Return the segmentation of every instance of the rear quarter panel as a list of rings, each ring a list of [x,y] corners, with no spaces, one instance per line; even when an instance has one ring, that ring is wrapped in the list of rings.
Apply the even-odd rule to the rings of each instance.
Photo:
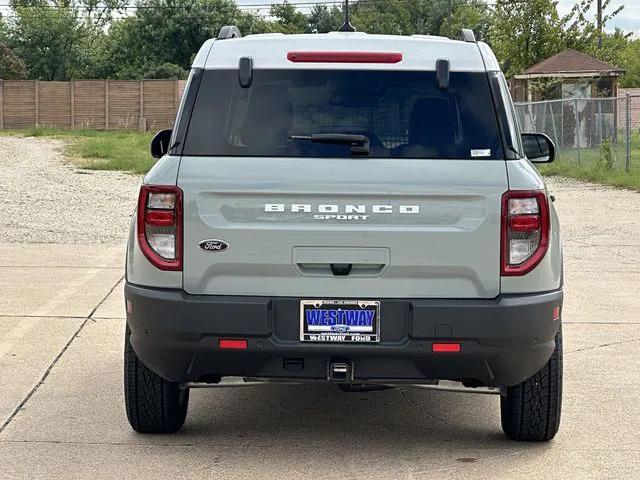
[[[139,247],[137,240],[137,208],[132,217],[127,247],[126,270],[126,281],[135,285],[165,288],[182,288],[182,271],[162,271],[153,266],[144,255]],[[156,163],[143,179],[143,184],[150,185],[175,185],[180,161],[180,157],[174,156],[165,156]]]
[[[550,244],[547,253],[538,266],[528,274],[520,277],[502,277],[501,286],[501,293],[534,293],[554,290],[562,287],[563,255],[559,219],[553,203],[549,198],[551,221]],[[527,159],[507,161],[507,170],[510,190],[547,190],[544,180],[535,167]]]

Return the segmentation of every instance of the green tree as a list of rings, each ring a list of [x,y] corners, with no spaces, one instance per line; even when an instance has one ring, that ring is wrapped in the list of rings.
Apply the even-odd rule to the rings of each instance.
[[[286,0],[281,4],[272,4],[270,11],[270,15],[275,18],[276,28],[280,32],[289,34],[296,33],[303,33],[309,31],[309,19],[305,14],[300,11]]]
[[[1,13],[0,14],[0,43],[2,43],[6,44],[8,39],[8,27]]]
[[[441,26],[439,34],[451,38],[459,38],[463,28],[468,28],[474,31],[477,39],[481,40],[485,38],[491,25],[491,13],[486,3],[480,0],[473,0],[466,2],[455,2],[452,6],[451,17],[446,19]]]
[[[99,76],[102,72],[94,62],[101,56],[96,55],[96,50],[104,45],[104,29],[111,19],[112,12],[125,4],[126,0],[56,0],[50,2],[46,0],[12,0],[12,7],[16,16],[7,27],[7,42],[16,54],[25,61],[30,78],[45,80],[67,80],[78,76],[89,77]]]
[[[594,4],[596,0],[581,0],[576,2],[569,13],[563,19],[564,30],[563,35],[565,43],[568,48],[574,48],[598,56],[598,38],[600,35],[597,25],[592,16],[592,13],[596,7]],[[609,21],[616,16],[624,9],[624,5],[620,5],[611,11],[611,0],[604,0],[602,4],[603,13],[602,22],[603,31]],[[603,48],[605,38],[610,35],[603,33]]]
[[[280,31],[276,23],[261,16],[259,14],[248,11],[240,11],[238,14],[238,19],[236,23],[243,35],[265,33],[271,33]]]
[[[315,5],[309,14],[308,21],[310,31],[316,31],[319,33],[325,33],[333,31],[337,31],[344,22],[344,14],[342,9],[334,5],[330,8],[326,5]]]
[[[353,5],[353,23],[359,30],[371,33],[408,35],[409,34],[437,34],[446,16],[448,9],[448,0],[414,0],[398,1],[376,0],[366,0]]]
[[[406,32],[410,24],[410,16],[408,6],[405,2],[378,0],[366,0],[368,1],[355,3],[352,8],[352,24],[360,31],[379,34],[402,34]]]
[[[604,33],[602,40],[602,48],[598,48],[597,45],[592,44],[586,50],[589,54],[597,57],[604,61],[614,64],[620,64],[623,60],[624,52],[630,43],[631,33],[627,33],[617,28],[613,33]]]
[[[19,57],[4,43],[0,43],[0,79],[10,80],[13,79],[25,79],[27,76],[27,70],[24,61]]]
[[[174,64],[168,63],[164,63],[154,67],[144,74],[143,79],[186,79],[188,74],[186,70],[179,66]]]
[[[640,87],[640,38],[629,42],[621,51],[618,57],[617,64],[626,70],[626,72],[620,80],[620,86],[625,88],[636,87]]]
[[[30,78],[45,80],[66,80],[70,78],[70,73],[78,58],[79,52],[79,39],[83,34],[82,30],[75,12],[68,8],[55,8],[24,6],[15,7],[17,17],[10,30],[10,38],[11,46],[15,53],[24,60],[28,67]]]
[[[597,49],[599,32],[592,16],[595,0],[579,0],[567,15],[561,17],[557,12],[557,0],[496,0],[489,30],[489,40],[498,58],[502,62],[508,76],[519,73],[534,64],[566,48],[574,48],[610,61],[615,57],[615,52],[626,45],[625,35],[621,32],[603,36],[603,49]],[[610,0],[603,0],[603,27],[614,17],[622,11],[623,6],[612,9]]]
[[[6,44],[0,63],[5,66],[10,63],[21,74],[20,64],[25,65],[30,79],[63,80],[71,78],[104,78],[181,77],[189,68],[195,54],[205,40],[216,36],[223,25],[237,24],[244,34],[270,32],[297,33],[317,31],[321,33],[337,30],[344,21],[343,6],[315,5],[308,14],[299,10],[291,0],[272,5],[268,18],[238,8],[234,0],[137,0],[138,8],[132,16],[114,20],[114,12],[120,11],[131,0],[11,0],[15,17],[8,21],[0,20],[0,44]],[[597,48],[599,33],[592,16],[595,0],[578,0],[568,15],[561,17],[557,11],[557,0],[499,0],[491,7],[483,0],[352,0],[352,22],[359,31],[402,35],[429,34],[458,38],[462,28],[472,28],[478,38],[488,40],[509,75],[515,74],[565,48],[576,48],[626,69],[627,73],[620,83],[625,86],[640,85],[640,40],[631,40],[622,30],[603,34],[602,48]],[[611,0],[604,0],[604,25],[622,9],[610,6]]]
[[[116,78],[140,78],[151,69],[166,63],[174,64],[185,70],[189,69],[194,55],[207,39],[217,36],[223,25],[237,24],[244,34],[257,31],[267,31],[267,24],[253,15],[240,11],[233,0],[140,0],[135,16],[113,22],[109,31],[110,45],[108,54],[113,67],[112,76]]]
[[[487,29],[488,17],[488,8],[482,0],[362,0],[353,5],[353,23],[359,30],[371,33],[380,33],[410,35],[414,34],[449,35],[458,39],[462,28],[475,28],[481,35]]]
[[[114,21],[110,26],[108,32],[109,43],[106,47],[107,51],[106,55],[110,60],[110,70],[107,75],[108,78],[125,79],[139,79],[152,67],[153,63],[149,58],[154,54],[150,52],[145,52],[143,39],[139,38],[138,35],[143,29],[140,20],[135,15]],[[156,50],[154,46],[150,45],[149,48]]]
[[[494,51],[501,62],[507,76],[520,73],[528,67],[562,50],[564,46],[563,37],[563,20],[557,12],[557,2],[553,0],[497,0],[492,17],[492,24],[489,30],[489,39]]]

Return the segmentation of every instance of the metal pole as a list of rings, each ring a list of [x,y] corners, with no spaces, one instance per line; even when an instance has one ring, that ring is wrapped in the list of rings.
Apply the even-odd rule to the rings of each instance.
[[[599,136],[599,145],[602,145],[604,134],[603,136],[602,107],[602,99],[597,99],[598,105],[598,129],[597,129]]]
[[[537,131],[536,124],[536,122],[533,116],[532,111],[534,104],[529,102],[527,110],[529,115],[530,127],[529,132],[533,132]]]
[[[625,131],[626,152],[625,165],[625,172],[630,172],[631,150],[631,98],[629,94],[626,94],[626,117],[625,122],[626,126]]]
[[[580,137],[581,135],[580,116],[578,106],[578,99],[575,99],[574,102],[575,116],[576,120],[577,148],[578,157],[576,158],[579,166],[581,162],[581,141]]]
[[[560,143],[559,141],[557,128],[556,126],[555,115],[552,107],[553,105],[554,104],[550,103],[548,104],[551,115],[551,119],[554,138],[556,145],[558,153],[560,153],[561,148],[560,147]],[[562,104],[559,105],[562,106]]]
[[[563,144],[562,145],[561,149],[564,149],[564,110],[565,102],[564,100],[560,102],[561,108],[561,124],[560,128],[561,132],[561,139],[559,143]]]

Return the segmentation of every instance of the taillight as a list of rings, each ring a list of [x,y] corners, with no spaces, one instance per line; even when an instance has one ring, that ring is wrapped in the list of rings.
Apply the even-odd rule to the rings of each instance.
[[[548,200],[545,191],[507,191],[502,198],[502,230],[501,249],[502,275],[509,276],[525,275],[538,265],[548,250],[550,225]]]
[[[176,186],[143,185],[140,190],[137,214],[137,235],[140,248],[147,259],[158,269],[178,271],[182,269],[182,191]]]

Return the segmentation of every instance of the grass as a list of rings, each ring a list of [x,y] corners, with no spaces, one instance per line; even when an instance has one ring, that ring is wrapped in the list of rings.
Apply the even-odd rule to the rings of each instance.
[[[11,130],[0,132],[3,135],[11,135],[27,137],[45,137],[66,140],[65,155],[76,164],[82,168],[98,170],[114,170],[142,174],[146,173],[155,163],[149,152],[149,144],[152,138],[152,134],[129,131],[101,131],[85,129],[70,130],[54,129],[40,127],[23,130]]]
[[[115,170],[141,174],[146,173],[155,163],[149,152],[149,144],[153,134],[125,131],[99,131],[86,129],[66,130],[43,128],[33,128],[24,130],[2,131],[1,135],[10,135],[57,138],[67,141],[65,155],[82,168],[101,170]],[[577,150],[562,150],[554,163],[539,166],[541,173],[547,176],[562,176],[640,191],[640,131],[632,136],[632,145],[631,172],[624,172],[625,151],[624,142],[620,141],[618,145],[613,145],[614,166],[609,169],[603,166],[601,148],[582,149],[578,158]]]
[[[640,132],[635,132],[631,140],[630,172],[625,171],[626,148],[623,140],[619,138],[619,143],[613,146],[611,152],[613,156],[613,165],[607,168],[603,159],[603,153],[599,147],[581,150],[579,155],[576,149],[561,151],[554,163],[547,165],[538,165],[541,174],[548,176],[564,176],[597,183],[640,191]]]
[[[584,164],[579,165],[572,161],[566,161],[561,158],[552,164],[538,167],[541,173],[546,176],[561,176],[575,178],[581,180],[640,191],[640,172],[633,172],[627,173],[622,170],[608,170]]]

